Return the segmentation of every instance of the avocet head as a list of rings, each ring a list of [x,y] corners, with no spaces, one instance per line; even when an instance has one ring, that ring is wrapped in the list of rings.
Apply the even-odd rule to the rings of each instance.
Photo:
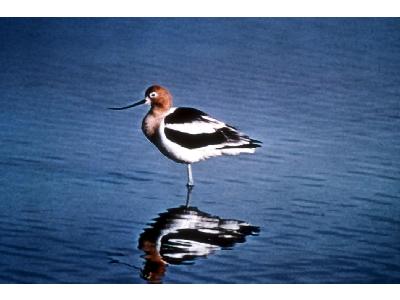
[[[158,107],[163,108],[168,107],[168,109],[171,107],[172,103],[172,96],[169,91],[165,88],[161,86],[157,85],[153,85],[146,90],[145,95],[146,104],[150,104],[153,107]]]
[[[133,104],[124,107],[116,108],[111,108],[109,109],[116,110],[121,110],[131,108],[142,104],[146,104],[151,105],[152,109],[164,110],[168,110],[172,105],[172,96],[169,91],[165,88],[161,86],[157,85],[153,85],[148,88],[145,93],[145,98]]]

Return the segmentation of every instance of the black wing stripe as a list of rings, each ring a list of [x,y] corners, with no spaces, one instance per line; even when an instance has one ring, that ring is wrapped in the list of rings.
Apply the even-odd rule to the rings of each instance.
[[[164,131],[167,138],[173,142],[180,145],[185,148],[192,149],[204,147],[211,145],[217,145],[226,142],[226,137],[219,131],[212,133],[191,134],[167,128],[165,128]]]
[[[179,107],[172,113],[166,116],[164,120],[165,124],[178,124],[189,123],[197,120],[201,120],[204,121],[201,116],[206,116],[208,115],[199,110],[192,108],[183,107]]]
[[[223,146],[219,149],[232,148],[253,148],[261,146],[253,143],[250,138],[246,136],[242,136],[237,132],[228,127],[224,127],[219,129],[213,133],[192,134],[175,130],[169,128],[165,128],[164,131],[167,138],[173,142],[182,146],[189,149],[194,149],[204,147],[211,145],[219,145]],[[222,145],[228,143],[237,143],[242,142],[246,144],[236,145]]]

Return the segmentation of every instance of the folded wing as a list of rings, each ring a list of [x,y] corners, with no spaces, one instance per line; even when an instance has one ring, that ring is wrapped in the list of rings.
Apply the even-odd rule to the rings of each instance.
[[[255,140],[240,132],[236,128],[212,118],[203,112],[193,108],[180,107],[166,117],[164,121],[165,123],[164,132],[166,137],[171,141],[179,145],[188,149],[194,149],[206,147],[211,147],[215,149],[253,148],[260,147],[260,141]]]

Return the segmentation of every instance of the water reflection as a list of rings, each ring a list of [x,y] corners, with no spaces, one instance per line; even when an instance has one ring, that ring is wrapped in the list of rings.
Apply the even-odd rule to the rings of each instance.
[[[145,253],[143,256],[145,260],[141,275],[146,280],[153,283],[160,283],[165,274],[169,264],[175,264],[192,263],[196,258],[205,257],[218,250],[223,249],[229,249],[237,243],[244,243],[247,235],[254,235],[259,232],[259,228],[251,225],[243,221],[232,219],[223,219],[218,216],[214,216],[195,207],[191,207],[183,204],[181,207],[171,208],[160,214],[149,227],[144,230],[139,239],[138,248]]]

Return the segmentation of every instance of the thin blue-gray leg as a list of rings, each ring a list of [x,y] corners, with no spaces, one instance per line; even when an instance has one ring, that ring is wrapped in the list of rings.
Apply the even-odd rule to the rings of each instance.
[[[192,187],[194,186],[194,182],[192,173],[191,164],[187,164],[187,168],[188,180],[187,185],[188,187]]]

